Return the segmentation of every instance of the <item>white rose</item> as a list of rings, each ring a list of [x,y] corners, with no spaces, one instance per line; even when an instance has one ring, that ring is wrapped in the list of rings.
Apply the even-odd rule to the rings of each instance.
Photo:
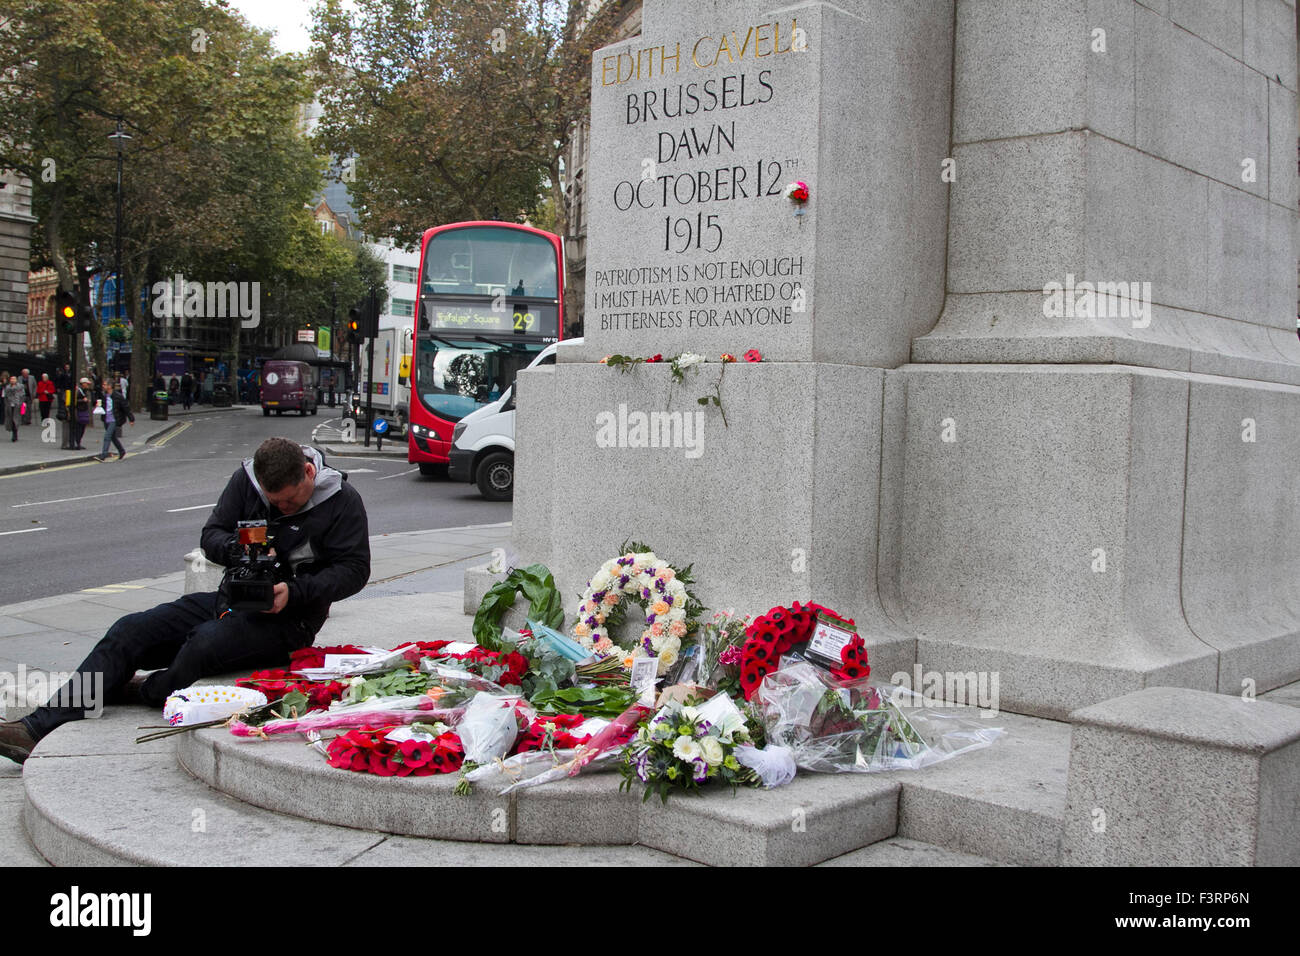
[[[611,582],[611,576],[608,570],[602,569],[591,580],[592,591],[598,591],[606,590]]]
[[[697,759],[701,757],[701,748],[699,744],[689,736],[679,736],[673,746],[673,752],[674,756],[683,761],[688,762]]]
[[[669,623],[676,621],[684,621],[686,614],[685,608],[674,606],[670,610],[667,616]]]
[[[657,670],[658,675],[663,675],[670,669],[677,659],[678,655],[676,650],[670,649],[665,649],[658,654],[659,664]]]
[[[701,740],[699,745],[704,761],[710,766],[715,766],[721,763],[725,756],[723,747],[720,741],[714,737],[708,736]]]

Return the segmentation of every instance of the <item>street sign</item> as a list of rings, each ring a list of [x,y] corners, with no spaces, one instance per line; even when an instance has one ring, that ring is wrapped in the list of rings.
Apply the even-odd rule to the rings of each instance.
[[[316,343],[316,331],[309,329],[297,330],[297,342],[302,343]]]
[[[383,435],[389,430],[389,424],[384,418],[379,418],[374,421],[372,428],[377,435]]]

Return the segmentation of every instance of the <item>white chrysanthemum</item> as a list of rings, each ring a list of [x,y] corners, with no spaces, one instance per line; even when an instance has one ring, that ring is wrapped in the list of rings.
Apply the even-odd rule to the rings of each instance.
[[[686,612],[684,607],[674,605],[667,614],[667,619],[670,624],[675,621],[684,621],[686,617]]]
[[[591,585],[593,591],[601,591],[607,589],[611,582],[611,575],[609,570],[603,568],[592,578]]]
[[[673,746],[673,752],[674,756],[681,760],[688,762],[700,758],[702,754],[700,744],[688,736],[679,736]]]

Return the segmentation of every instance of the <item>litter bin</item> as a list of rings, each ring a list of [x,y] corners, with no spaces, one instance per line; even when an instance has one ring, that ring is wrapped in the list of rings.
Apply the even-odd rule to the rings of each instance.
[[[233,402],[232,392],[230,386],[224,383],[220,383],[214,386],[213,393],[213,403],[214,407],[231,407]]]
[[[169,393],[166,391],[156,391],[153,397],[153,401],[150,416],[151,420],[160,421],[168,421],[168,403]]]

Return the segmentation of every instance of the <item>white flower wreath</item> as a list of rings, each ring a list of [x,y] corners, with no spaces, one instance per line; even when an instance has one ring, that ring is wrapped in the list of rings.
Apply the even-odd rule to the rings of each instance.
[[[622,653],[629,668],[631,658],[651,656],[659,659],[658,674],[663,675],[679,658],[683,642],[694,636],[701,607],[687,586],[690,582],[689,567],[679,572],[650,551],[631,551],[604,563],[587,585],[578,608],[573,634],[581,645],[601,658]],[[647,626],[633,648],[623,648],[611,639],[608,631],[621,620],[627,599],[645,609]]]

